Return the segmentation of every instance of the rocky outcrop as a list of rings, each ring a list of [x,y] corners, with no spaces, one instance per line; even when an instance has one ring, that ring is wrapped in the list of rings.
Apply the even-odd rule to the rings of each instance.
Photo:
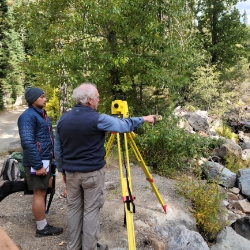
[[[250,114],[249,118],[243,119],[242,112],[241,114],[233,112],[231,114],[227,114],[227,123],[235,133],[238,133],[238,140],[239,142],[216,135],[216,128],[222,126],[223,122],[217,119],[211,120],[203,113],[197,111],[195,115],[192,113],[186,112],[179,107],[174,112],[175,116],[179,117],[181,122],[180,126],[190,133],[198,133],[201,135],[222,139],[223,143],[220,148],[215,149],[209,160],[202,160],[200,164],[202,168],[204,178],[210,181],[217,181],[227,192],[227,199],[223,201],[221,205],[227,210],[226,217],[227,220],[232,227],[226,227],[217,236],[215,243],[210,249],[213,250],[232,250],[238,249],[245,250],[250,249],[249,232],[250,227],[249,223],[250,205],[250,170],[249,166],[250,158]],[[228,153],[232,154],[234,157],[246,162],[245,168],[239,170],[237,174],[233,173],[223,165],[223,163],[227,157]],[[209,125],[212,124],[211,128],[207,127],[206,121]],[[168,248],[172,250],[176,248]]]

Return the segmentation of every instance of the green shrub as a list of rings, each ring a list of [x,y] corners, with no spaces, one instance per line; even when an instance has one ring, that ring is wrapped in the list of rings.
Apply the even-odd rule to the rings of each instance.
[[[225,158],[225,162],[224,164],[226,168],[233,172],[237,174],[239,169],[246,168],[250,166],[250,160],[243,160],[240,158],[236,156],[232,153],[228,152]]]
[[[219,185],[215,182],[208,182],[194,176],[189,176],[182,174],[177,178],[176,186],[176,191],[182,195],[186,198],[191,201],[193,210],[194,217],[196,218],[196,224],[201,234],[205,239],[210,241],[215,239],[216,235],[227,225],[227,221],[223,220],[223,216],[221,216],[224,211],[222,210],[221,205],[222,200],[225,199],[225,194],[221,190]]]
[[[225,124],[222,125],[222,126],[215,129],[216,133],[219,135],[232,140],[237,143],[238,141],[238,136],[234,133],[232,131],[230,127]]]
[[[55,89],[53,94],[51,98],[49,100],[46,105],[46,110],[48,115],[52,121],[53,124],[56,124],[57,121],[60,117],[60,108],[59,101],[57,96],[58,92],[58,89]]]
[[[213,139],[209,139],[208,137],[204,137],[198,134],[191,134],[182,129],[177,126],[178,120],[173,117],[163,118],[163,120],[153,127],[145,123],[141,130],[142,130],[140,136],[137,136],[135,140],[136,140],[138,147],[145,161],[149,166],[153,166],[157,165],[156,173],[166,176],[170,176],[176,171],[185,169],[189,165],[190,160],[196,159],[200,159],[202,157],[207,157],[211,152],[211,150],[217,147],[223,143],[219,140]]]

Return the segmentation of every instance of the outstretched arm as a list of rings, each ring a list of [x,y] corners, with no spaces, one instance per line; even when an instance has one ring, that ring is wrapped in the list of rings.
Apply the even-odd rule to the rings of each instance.
[[[144,122],[153,123],[156,116],[157,115],[150,115],[142,117],[138,117],[126,118],[122,119],[112,116],[104,114],[101,114],[99,119],[98,121],[98,125],[97,125],[99,130],[106,131],[122,133],[125,133],[133,131],[135,129],[139,128]]]

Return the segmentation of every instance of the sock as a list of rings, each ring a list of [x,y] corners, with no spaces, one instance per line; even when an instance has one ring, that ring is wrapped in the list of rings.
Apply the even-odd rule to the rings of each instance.
[[[37,229],[40,230],[45,229],[43,228],[47,225],[47,221],[46,218],[40,221],[36,221]]]

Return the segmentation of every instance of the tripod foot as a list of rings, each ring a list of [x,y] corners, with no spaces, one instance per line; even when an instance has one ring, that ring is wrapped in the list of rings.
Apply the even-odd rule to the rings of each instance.
[[[167,204],[165,204],[164,203],[163,208],[166,214],[171,214],[172,212],[172,211],[171,207],[167,206]]]
[[[165,213],[167,213],[167,204],[165,204],[162,206]]]

